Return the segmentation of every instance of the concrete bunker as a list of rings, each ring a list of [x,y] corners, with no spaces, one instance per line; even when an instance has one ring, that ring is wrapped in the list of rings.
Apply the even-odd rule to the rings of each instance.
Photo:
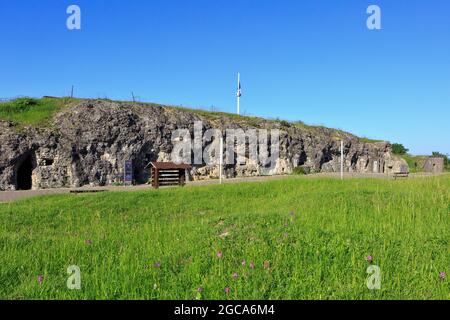
[[[429,173],[438,174],[443,172],[444,170],[444,158],[440,157],[429,157],[425,162],[423,166],[423,171]]]

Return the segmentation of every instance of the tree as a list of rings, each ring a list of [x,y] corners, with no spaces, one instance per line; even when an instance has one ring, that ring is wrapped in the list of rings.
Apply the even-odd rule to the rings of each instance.
[[[394,154],[402,155],[406,154],[409,150],[402,145],[404,144],[395,143],[393,144],[392,145],[392,150]]]

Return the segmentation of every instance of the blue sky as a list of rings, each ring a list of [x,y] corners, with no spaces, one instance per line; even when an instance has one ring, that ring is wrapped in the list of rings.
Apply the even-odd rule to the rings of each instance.
[[[235,112],[236,72],[241,71],[243,92],[240,109],[249,115],[296,120],[343,129],[358,135],[404,143],[414,154],[427,154],[433,151],[450,152],[450,1],[446,0],[353,0],[339,1],[317,0],[182,0],[25,0],[0,2],[0,97],[56,95],[68,95],[73,83],[77,97],[104,97],[130,100],[131,90],[143,101],[216,109],[228,112]],[[366,26],[366,10],[369,4],[379,5],[382,11],[382,30],[369,31]],[[66,9],[71,3],[81,7],[82,30],[70,31],[66,28]]]

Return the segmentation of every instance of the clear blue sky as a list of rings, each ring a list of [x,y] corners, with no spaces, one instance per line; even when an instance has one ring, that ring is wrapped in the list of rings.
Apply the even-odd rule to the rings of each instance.
[[[77,97],[104,97],[129,100],[132,91],[144,101],[208,108],[212,106],[223,111],[235,112],[236,72],[241,71],[243,89],[242,108],[247,114],[292,120],[344,129],[358,135],[404,143],[414,154],[425,154],[435,151],[450,153],[450,0],[351,0],[339,1],[317,0],[147,0],[35,0],[11,1],[1,0],[0,5],[0,97],[56,95],[68,95],[73,83]],[[369,4],[378,4],[382,11],[382,30],[372,32],[366,28],[366,10]],[[82,12],[82,30],[70,32],[66,27],[66,8],[72,4],[80,5]]]

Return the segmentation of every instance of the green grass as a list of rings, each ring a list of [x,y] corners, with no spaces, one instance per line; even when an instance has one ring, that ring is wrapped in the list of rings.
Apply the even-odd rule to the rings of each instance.
[[[423,172],[423,166],[425,162],[428,157],[426,156],[417,156],[406,154],[402,155],[399,156],[404,159],[408,164],[410,172],[412,173],[416,173]]]
[[[449,274],[450,234],[450,177],[444,176],[398,181],[367,179],[346,180],[294,178],[272,182],[143,191],[86,195],[65,195],[41,197],[10,204],[0,204],[0,298],[17,299],[320,299],[450,299],[450,279],[440,280],[438,275],[442,270]],[[368,262],[364,258],[371,254],[382,273],[381,290],[370,291],[366,286]],[[66,289],[68,265],[77,265],[81,268],[82,290]],[[43,274],[44,280],[40,286],[36,278]],[[270,261],[270,269],[263,268],[264,261]],[[204,287],[203,294],[197,294],[197,287]],[[226,286],[231,288],[231,294],[223,293]],[[221,259],[215,255],[220,251],[224,252]],[[251,261],[256,265],[254,269],[248,268]],[[236,272],[240,275],[236,280],[231,276]]]
[[[86,100],[86,99],[69,98],[43,98],[39,99],[29,98],[21,98],[5,102],[0,102],[0,119],[12,121],[18,124],[19,128],[29,125],[36,127],[45,127],[49,125],[50,121],[55,114],[65,107],[74,105],[74,102]],[[308,125],[300,121],[296,121],[292,122],[280,119],[269,119],[253,116],[237,115],[237,114],[182,107],[180,106],[156,104],[157,103],[138,103],[134,103],[149,107],[161,107],[168,111],[181,111],[194,113],[213,122],[221,123],[224,117],[238,123],[244,123],[249,126],[260,127],[268,123],[278,123],[284,128],[295,127],[309,132],[312,134],[320,134],[326,131],[330,133],[333,139],[341,139],[355,136],[345,131],[321,126]],[[128,101],[115,101],[107,99],[100,99],[104,101],[129,104],[133,104],[134,102]],[[361,142],[372,143],[380,141],[366,138],[359,138]]]
[[[362,138],[358,138],[360,142],[369,143],[385,142],[382,140],[372,139],[365,137],[360,137]]]
[[[44,98],[40,99],[26,98],[21,98],[10,101],[0,103],[0,119],[14,122],[20,126],[29,125],[37,127],[47,125],[55,113],[56,113],[63,108],[68,99],[62,99]]]

